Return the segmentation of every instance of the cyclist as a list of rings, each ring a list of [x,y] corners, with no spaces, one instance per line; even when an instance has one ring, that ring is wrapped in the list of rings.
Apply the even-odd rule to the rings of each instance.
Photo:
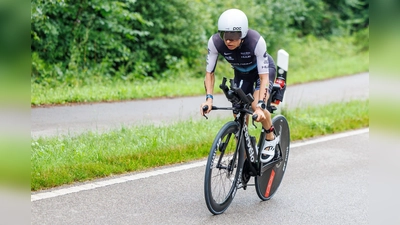
[[[258,115],[257,122],[261,122],[266,132],[266,140],[262,150],[261,162],[269,162],[273,157],[275,153],[275,147],[278,141],[275,137],[273,133],[274,128],[272,124],[271,115],[267,109],[265,103],[268,99],[274,82],[276,70],[274,62],[272,58],[267,52],[266,42],[260,34],[256,31],[248,28],[248,19],[244,12],[238,9],[229,9],[221,14],[218,21],[218,33],[211,36],[208,42],[208,53],[205,79],[204,84],[206,92],[206,101],[200,105],[201,116],[208,113],[212,110],[214,85],[215,81],[214,72],[217,62],[218,54],[221,54],[232,66],[234,70],[234,83],[243,90],[246,95],[249,93],[253,94],[254,99],[252,106],[254,113]],[[204,112],[202,109],[207,104],[208,110]]]

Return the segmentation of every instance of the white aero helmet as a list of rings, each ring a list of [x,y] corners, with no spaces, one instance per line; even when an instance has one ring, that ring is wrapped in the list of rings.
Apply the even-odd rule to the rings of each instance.
[[[241,39],[245,38],[248,32],[248,21],[247,17],[244,12],[238,9],[228,9],[221,14],[218,21],[218,31],[223,33],[228,32],[241,32]],[[223,37],[223,35],[220,36]]]

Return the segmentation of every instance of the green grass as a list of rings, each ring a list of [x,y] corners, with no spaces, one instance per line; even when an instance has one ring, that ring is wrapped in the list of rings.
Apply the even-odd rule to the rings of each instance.
[[[354,40],[350,37],[337,37],[330,40],[322,39],[316,39],[313,37],[308,37],[310,38],[300,40],[296,43],[291,43],[290,47],[290,59],[288,75],[288,83],[291,84],[303,83],[311,81],[320,80],[363,72],[369,71],[369,51],[360,51],[358,46],[353,44]]]
[[[31,191],[49,188],[80,181],[84,181],[107,176],[140,170],[199,159],[206,157],[214,137],[223,124],[232,118],[213,118],[208,120],[192,121],[186,121],[168,125],[159,125],[125,127],[121,129],[102,134],[91,132],[76,136],[69,136],[34,139],[31,143]],[[290,111],[284,111],[283,114],[287,117],[291,131],[291,140],[294,141],[327,134],[365,127],[369,127],[369,101],[353,101],[348,103],[339,103]],[[251,125],[248,130],[255,135],[258,131]]]
[[[113,101],[119,101],[137,99],[202,95],[204,95],[203,77],[197,78],[187,74],[192,74],[190,69],[185,67],[179,71],[173,72],[175,76],[169,79],[138,81],[111,80],[101,79],[101,76],[84,85],[80,82],[76,80],[72,83],[61,83],[55,87],[51,87],[31,81],[31,105],[36,106],[41,105],[94,102]],[[353,37],[337,37],[329,40],[310,38],[294,41],[284,48],[290,55],[290,59],[287,84],[290,85],[312,81],[369,71],[369,51],[359,51],[359,47],[355,46]],[[225,62],[219,62],[216,71],[216,77],[215,93],[221,92],[218,86],[223,76],[230,78],[234,76],[229,64]],[[276,53],[270,53],[275,58],[276,60]]]

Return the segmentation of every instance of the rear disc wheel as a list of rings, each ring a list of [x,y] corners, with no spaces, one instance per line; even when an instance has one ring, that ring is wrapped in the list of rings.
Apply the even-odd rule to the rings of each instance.
[[[276,128],[274,132],[275,136],[280,136],[280,141],[277,145],[276,148],[278,156],[282,157],[282,161],[276,163],[271,167],[262,173],[261,176],[256,176],[255,179],[256,192],[260,199],[264,201],[269,200],[276,192],[279,187],[284,175],[286,168],[288,160],[290,147],[290,134],[288,122],[284,116],[278,115],[272,119],[273,126]]]

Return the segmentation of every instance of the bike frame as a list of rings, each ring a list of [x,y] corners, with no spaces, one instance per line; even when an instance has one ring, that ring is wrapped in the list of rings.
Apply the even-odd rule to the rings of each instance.
[[[223,78],[223,81],[220,87],[224,92],[228,100],[232,102],[240,103],[240,107],[212,107],[213,110],[232,110],[236,114],[235,119],[239,126],[239,132],[238,141],[235,152],[240,151],[243,147],[243,150],[240,155],[245,154],[246,158],[250,159],[250,170],[253,176],[260,176],[267,170],[272,167],[277,163],[283,161],[282,157],[278,157],[278,158],[267,163],[263,165],[260,161],[261,154],[261,150],[259,150],[264,143],[266,133],[263,127],[259,137],[259,141],[258,145],[252,141],[251,137],[248,131],[248,126],[246,122],[247,113],[248,114],[252,115],[251,104],[254,99],[253,99],[252,95],[245,95],[241,89],[235,86],[232,80],[230,80],[231,84],[231,90],[226,85],[226,78]],[[270,97],[267,103],[267,110],[272,113],[277,108],[271,105],[271,99],[274,94],[275,93],[271,93]],[[282,151],[280,146],[278,144],[278,150],[282,156]],[[253,117],[253,126],[257,127],[254,123],[254,119]]]
[[[261,132],[259,139],[259,146],[251,140],[251,137],[248,131],[248,127],[246,123],[246,119],[247,113],[252,114],[250,110],[233,108],[242,111],[236,116],[235,120],[239,125],[239,134],[237,146],[235,151],[240,151],[241,147],[245,150],[241,153],[245,153],[246,157],[250,162],[250,166],[249,168],[253,175],[261,176],[265,171],[272,167],[277,163],[284,160],[282,157],[278,157],[278,158],[267,163],[263,165],[260,161],[261,153],[261,147],[264,144],[266,132],[263,128]],[[278,144],[277,148],[282,156],[282,151],[280,146]],[[254,126],[254,120],[253,124]]]

